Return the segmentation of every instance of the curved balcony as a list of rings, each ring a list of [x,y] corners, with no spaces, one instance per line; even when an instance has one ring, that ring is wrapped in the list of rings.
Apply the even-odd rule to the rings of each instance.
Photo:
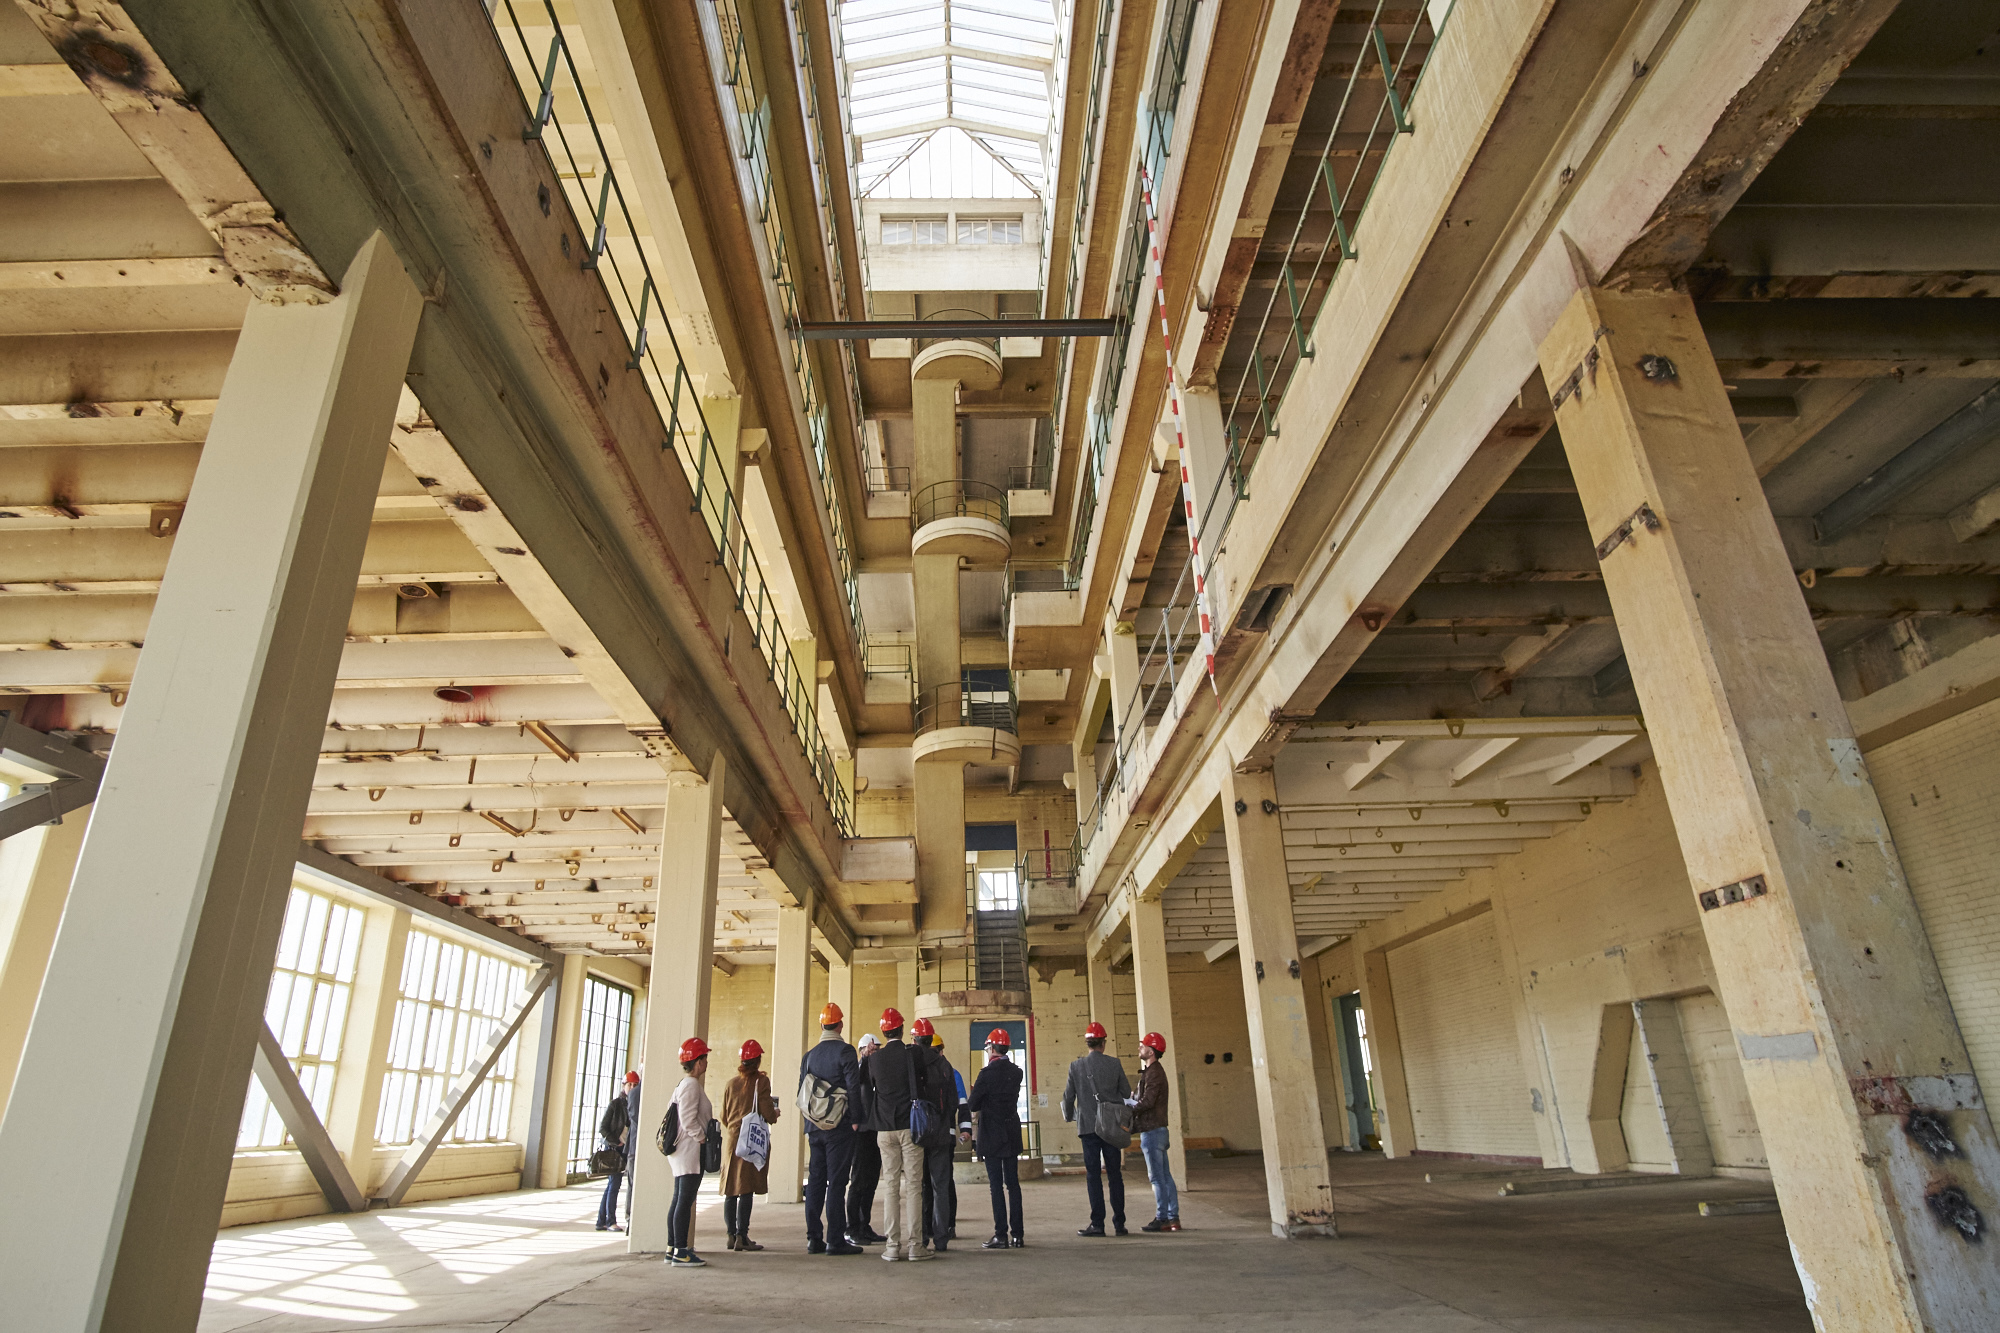
[[[999,339],[957,335],[918,338],[911,364],[912,379],[922,380],[952,380],[971,390],[991,390],[1000,387],[1003,368]],[[956,309],[929,312],[927,319],[949,320],[955,323],[991,318],[982,312]]]
[[[919,693],[915,714],[914,759],[920,762],[941,761],[1010,765],[1018,763],[1022,747],[1018,736],[1018,703],[1010,680],[1004,684],[963,680],[933,687]]]
[[[1004,560],[1012,550],[1006,491],[986,483],[965,479],[953,479],[926,486],[911,498],[912,554],[952,554],[978,561]]]

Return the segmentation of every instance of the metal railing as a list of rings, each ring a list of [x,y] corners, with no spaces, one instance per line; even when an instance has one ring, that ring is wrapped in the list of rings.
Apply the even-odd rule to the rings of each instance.
[[[938,520],[959,517],[974,517],[988,520],[1006,527],[1009,522],[1007,491],[988,483],[962,478],[938,482],[924,488],[912,497],[910,520],[913,531]]]
[[[773,269],[768,275],[778,295],[791,354],[791,368],[799,391],[809,447],[820,483],[848,615],[858,644],[866,642],[854,551],[835,473],[829,454],[831,432],[829,399],[822,389],[803,325],[806,315],[802,290],[796,277],[778,195],[778,182],[771,158],[769,102],[759,90],[745,37],[743,19],[734,0],[711,0],[721,49],[710,52],[731,95],[743,144],[738,153],[745,159],[756,196],[756,211]],[[847,384],[850,435],[860,438],[854,412],[859,410],[858,377]],[[842,363],[851,376],[853,366]]]
[[[595,272],[626,337],[629,353],[625,369],[642,373],[663,427],[662,449],[678,460],[693,495],[692,509],[706,527],[723,570],[823,794],[843,836],[853,836],[852,806],[815,718],[816,683],[800,670],[777,614],[777,601],[745,534],[742,517],[672,329],[660,311],[662,289],[650,271],[623,185],[612,170],[603,136],[553,4],[494,0],[488,17],[524,100],[523,140],[540,143],[562,188],[579,235],[593,238],[576,258],[582,269]],[[566,122],[554,115],[560,94],[567,114],[572,97],[582,123]],[[656,324],[667,335],[664,353],[652,335]]]
[[[1010,677],[1006,686],[981,684],[963,680],[935,686],[919,692],[915,715],[914,734],[920,736],[937,730],[954,727],[973,727],[1018,734],[1018,701]]]
[[[864,673],[869,676],[899,676],[915,681],[914,647],[912,643],[872,641],[864,647]]]
[[[1094,515],[1136,324],[1147,279],[1146,263],[1149,241],[1144,200],[1135,191],[1110,304],[1119,327],[1101,351],[1086,427],[1086,450],[1079,464],[1079,495],[1069,561],[1079,575],[1088,553]],[[1155,61],[1154,92],[1142,116],[1141,160],[1156,188],[1162,182],[1191,45],[1193,25],[1200,0],[1169,0],[1169,11],[1163,21],[1161,45]]]
[[[1069,847],[1048,847],[1021,851],[1018,855],[1016,871],[1024,905],[1030,901],[1029,895],[1035,886],[1058,886],[1070,888],[1075,884],[1076,862],[1073,850]]]
[[[1077,575],[1065,564],[1034,566],[1009,566],[1008,591],[1010,599],[1012,595],[1025,592],[1072,592],[1078,589]]]
[[[908,492],[911,484],[911,468],[906,466],[865,467],[864,472],[865,485],[869,494]]]
[[[1314,327],[1341,265],[1359,258],[1352,238],[1395,140],[1414,131],[1410,107],[1437,39],[1426,6],[1385,10],[1386,0],[1377,0],[1350,64],[1334,118],[1317,145],[1298,144],[1279,197],[1304,196],[1279,259],[1258,255],[1255,268],[1265,277],[1246,291],[1225,352],[1224,383],[1229,369],[1235,370],[1235,386],[1226,392],[1222,415],[1239,432],[1248,467],[1265,441],[1278,437],[1276,416],[1299,364],[1315,357]],[[1387,29],[1399,30],[1393,51]]]

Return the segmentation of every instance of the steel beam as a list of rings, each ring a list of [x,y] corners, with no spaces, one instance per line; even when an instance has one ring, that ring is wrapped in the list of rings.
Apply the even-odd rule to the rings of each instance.
[[[516,1035],[536,1001],[540,999],[558,974],[558,965],[552,962],[544,965],[531,979],[528,986],[481,1049],[477,1060],[453,1083],[419,1136],[413,1141],[372,1200],[377,1207],[397,1207],[496,1063],[510,1040]]]
[[[858,341],[920,337],[958,337],[977,338],[1000,337],[1111,337],[1120,330],[1120,321],[1109,319],[998,319],[967,321],[889,321],[801,322],[800,327],[805,340]]]
[[[2000,385],[1985,391],[1894,456],[1816,514],[1813,525],[1821,542],[1840,538],[1931,477],[1936,471],[2000,433]]]
[[[348,1213],[368,1211],[369,1201],[338,1152],[268,1023],[260,1026],[253,1066],[255,1075],[278,1112],[332,1211]]]
[[[16,796],[0,804],[0,840],[39,825],[59,823],[64,814],[92,803],[104,769],[103,757],[16,722],[11,713],[0,713],[0,757],[49,777],[53,782],[26,784]]]

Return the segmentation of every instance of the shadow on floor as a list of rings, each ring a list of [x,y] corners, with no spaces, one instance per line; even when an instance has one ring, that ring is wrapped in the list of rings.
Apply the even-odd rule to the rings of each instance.
[[[1733,1181],[1671,1181],[1625,1189],[1501,1199],[1496,1178],[1424,1184],[1425,1163],[1341,1154],[1333,1161],[1339,1239],[1277,1240],[1270,1235],[1261,1162],[1254,1156],[1197,1164],[1183,1198],[1184,1232],[1150,1237],[1135,1230],[1153,1211],[1143,1173],[1128,1175],[1131,1238],[1081,1239],[1073,1233],[1087,1219],[1083,1181],[1064,1178],[1026,1183],[1027,1250],[981,1252],[990,1221],[984,1189],[960,1187],[960,1243],[934,1264],[883,1266],[877,1250],[845,1261],[805,1255],[801,1208],[760,1202],[753,1233],[770,1249],[745,1255],[720,1251],[720,1198],[703,1195],[695,1239],[711,1262],[703,1271],[668,1271],[657,1259],[626,1254],[623,1236],[593,1230],[598,1185],[450,1201],[345,1218],[314,1218],[223,1231],[213,1255],[202,1333],[301,1333],[360,1328],[527,1333],[858,1327],[991,1328],[1001,1321],[1035,1320],[1038,1333],[1291,1328],[1437,1333],[1500,1329],[1558,1333],[1681,1333],[1694,1330],[1810,1330],[1779,1216],[1699,1217],[1697,1201],[1768,1196],[1769,1186]]]

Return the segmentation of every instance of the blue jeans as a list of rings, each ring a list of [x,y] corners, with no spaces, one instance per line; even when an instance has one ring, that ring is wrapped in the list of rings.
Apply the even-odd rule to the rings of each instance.
[[[1142,1132],[1140,1136],[1141,1147],[1156,1201],[1156,1217],[1163,1219],[1178,1220],[1178,1196],[1176,1184],[1172,1176],[1168,1155],[1169,1129],[1163,1127]]]
[[[1117,1227],[1123,1227],[1126,1221],[1124,1185],[1122,1175],[1122,1152],[1106,1144],[1096,1135],[1083,1132],[1080,1136],[1086,1170],[1086,1184],[1090,1207],[1090,1224],[1102,1228],[1106,1217],[1105,1184],[1108,1177],[1112,1223]]]
[[[615,1225],[618,1219],[618,1199],[625,1175],[624,1167],[610,1173],[602,1196],[596,1225],[599,1230],[607,1229]]]

